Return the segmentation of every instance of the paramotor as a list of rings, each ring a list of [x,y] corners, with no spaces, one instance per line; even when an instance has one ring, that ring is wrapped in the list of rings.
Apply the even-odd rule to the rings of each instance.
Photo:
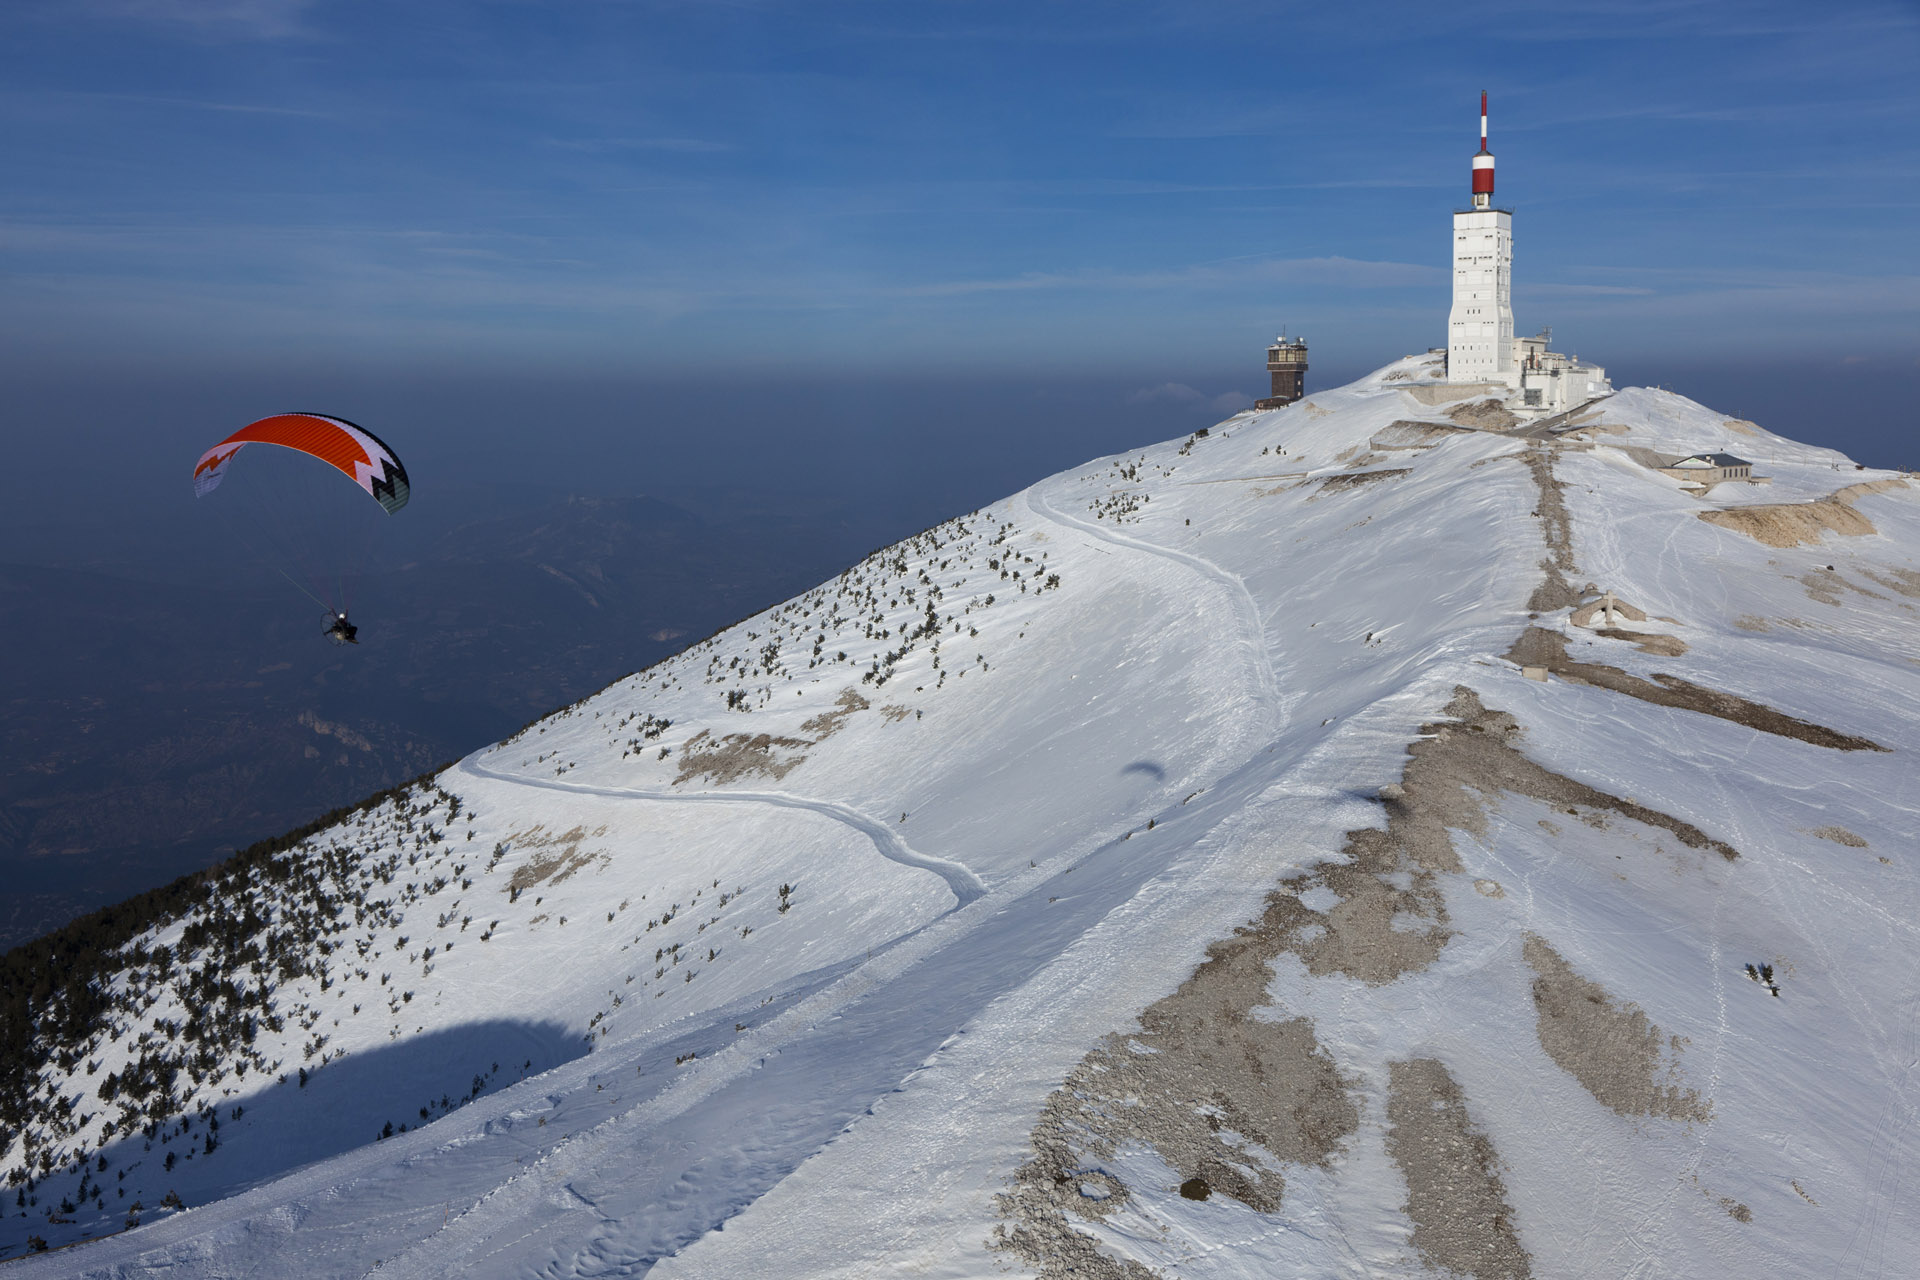
[[[314,413],[290,413],[261,418],[203,452],[192,471],[196,497],[206,497],[220,488],[248,444],[277,445],[241,467],[245,474],[214,502],[229,530],[274,569],[328,611],[327,636],[336,644],[356,643],[357,628],[347,620],[354,583],[370,562],[376,544],[386,541],[377,528],[409,502],[411,481],[394,451],[371,432],[345,419]],[[342,476],[380,505],[381,514],[355,497]]]

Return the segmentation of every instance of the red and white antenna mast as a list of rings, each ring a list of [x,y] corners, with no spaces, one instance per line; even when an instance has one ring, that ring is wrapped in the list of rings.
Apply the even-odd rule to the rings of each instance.
[[[1472,207],[1477,210],[1489,208],[1494,190],[1494,157],[1487,147],[1488,128],[1487,92],[1483,90],[1481,98],[1480,137],[1480,149],[1472,159]]]

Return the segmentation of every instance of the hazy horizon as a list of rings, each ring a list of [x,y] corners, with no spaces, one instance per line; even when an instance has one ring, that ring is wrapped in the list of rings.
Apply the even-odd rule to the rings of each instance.
[[[331,779],[280,774],[276,793],[198,830],[195,857],[275,833],[424,750],[461,750],[549,689],[561,699],[670,650],[647,633],[720,625],[870,550],[1089,458],[1192,432],[1265,394],[1263,347],[1283,326],[1311,344],[1310,393],[1444,341],[1450,211],[1465,195],[1479,90],[1491,91],[1499,202],[1515,209],[1517,327],[1606,366],[1616,385],[1659,385],[1874,466],[1920,467],[1920,254],[1913,242],[1920,16],[1907,4],[1584,3],[1552,12],[1482,0],[1436,24],[1380,2],[1329,13],[1243,5],[489,5],[440,0],[395,9],[336,0],[29,0],[0,14],[7,190],[0,194],[0,413],[20,480],[0,514],[5,627],[48,662],[17,673],[0,826],[1,871],[62,855],[97,899],[99,842],[50,837],[53,813],[108,807],[113,761],[75,728],[75,705],[118,711],[158,753],[217,666],[330,670],[306,601],[225,545],[186,481],[200,451],[254,417],[307,408],[358,420],[395,445],[413,474],[414,503],[382,530],[385,567],[399,575],[454,561],[467,528],[504,564],[540,538],[548,574],[623,568],[616,605],[443,573],[432,610],[365,620],[398,653],[359,652],[358,708],[413,745]],[[428,671],[489,688],[535,655],[547,665],[522,691],[447,710],[393,692]],[[279,733],[315,700],[286,684],[247,731]],[[487,642],[449,639],[450,615]]]

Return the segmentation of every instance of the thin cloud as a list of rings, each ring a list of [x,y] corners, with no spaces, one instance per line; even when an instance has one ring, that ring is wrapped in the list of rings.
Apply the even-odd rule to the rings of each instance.
[[[1524,43],[1608,40],[1641,42],[1682,35],[1705,35],[1721,41],[1762,37],[1845,34],[1861,37],[1876,31],[1911,30],[1914,20],[1897,5],[1848,11],[1827,7],[1813,9],[1803,5],[1749,3],[1734,10],[1716,0],[1675,3],[1669,0],[1590,0],[1558,10],[1554,22],[1538,22],[1538,8],[1526,0],[1504,0],[1454,14],[1465,28],[1485,32],[1488,38]]]
[[[618,137],[583,139],[553,139],[550,144],[563,149],[591,153],[603,153],[625,151],[649,151],[691,154],[719,153],[738,150],[734,144],[706,139],[683,137]]]
[[[1526,296],[1550,297],[1563,296],[1622,296],[1641,297],[1654,295],[1656,291],[1649,287],[1554,283],[1550,282],[1520,286],[1516,291]]]
[[[1545,286],[1545,296],[1563,296],[1566,315],[1630,315],[1641,320],[1726,322],[1732,317],[1776,316],[1781,318],[1815,316],[1859,321],[1869,317],[1914,316],[1920,313],[1920,277],[1909,275],[1864,276],[1825,272],[1754,269],[1673,268],[1620,270],[1609,273],[1647,282],[1636,286]]]
[[[1185,383],[1169,381],[1158,385],[1137,389],[1127,395],[1126,402],[1136,404],[1169,404],[1219,414],[1231,414],[1252,406],[1254,400],[1241,391],[1230,391],[1211,396]]]
[[[281,39],[307,37],[316,33],[302,20],[315,5],[315,0],[85,0],[83,8],[106,16],[185,28],[203,36],[234,36],[259,39]]]
[[[163,106],[189,110],[231,113],[269,115],[328,120],[341,118],[337,113],[311,109],[252,103],[240,103],[165,96],[102,92],[87,92],[62,95],[69,98],[136,104],[143,106]]]
[[[1799,121],[1824,113],[1851,120],[1906,115],[1914,109],[1915,97],[1878,95],[1867,98],[1809,101],[1799,98],[1783,103],[1747,103],[1709,107],[1677,102],[1633,102],[1577,112],[1534,114],[1518,112],[1500,122],[1502,133],[1530,134],[1543,132],[1554,133],[1611,122],[1640,120],[1762,124]],[[1770,177],[1777,171],[1766,171]]]
[[[1446,269],[1422,264],[1360,260],[1333,256],[1289,259],[1244,258],[1158,271],[1136,272],[1098,270],[1070,273],[1032,273],[996,279],[941,282],[907,287],[897,291],[906,296],[946,297],[976,294],[1046,290],[1116,290],[1241,288],[1251,284],[1307,284],[1363,288],[1426,287],[1446,279]]]
[[[1127,396],[1128,403],[1155,403],[1166,402],[1189,405],[1201,403],[1206,397],[1203,393],[1187,384],[1169,381],[1155,386],[1138,389]]]

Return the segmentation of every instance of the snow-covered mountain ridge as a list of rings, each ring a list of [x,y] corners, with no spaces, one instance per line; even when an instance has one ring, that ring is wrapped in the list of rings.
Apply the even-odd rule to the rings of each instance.
[[[1920,1240],[1900,1179],[1915,1150],[1915,709],[1920,700],[1920,505],[1910,484],[1655,390],[1631,389],[1536,427],[1451,395],[1422,356],[1275,413],[1243,414],[1201,435],[1091,463],[929,531],[241,871],[120,948],[98,982],[101,1011],[58,986],[33,996],[48,1042],[7,1130],[6,1250],[120,1233],[20,1264],[21,1274],[180,1274],[1143,1275],[1897,1274]],[[1648,464],[1714,450],[1751,457],[1772,483],[1690,494]]]

